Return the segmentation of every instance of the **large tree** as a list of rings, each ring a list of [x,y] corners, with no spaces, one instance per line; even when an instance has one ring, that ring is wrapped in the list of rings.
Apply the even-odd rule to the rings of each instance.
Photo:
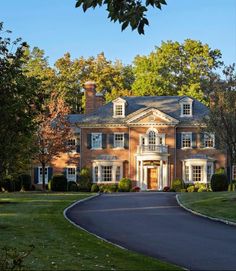
[[[207,126],[206,130],[210,133],[214,133],[219,145],[222,149],[227,151],[228,165],[229,165],[228,176],[232,189],[232,165],[236,163],[236,80],[235,63],[231,66],[227,67],[223,70],[223,74],[225,75],[225,79],[219,78],[213,81],[212,88],[213,92],[211,94],[211,108],[209,116],[205,118],[206,126]]]
[[[3,31],[3,23],[0,23],[0,111],[1,113],[0,122],[0,180],[7,176],[25,171],[30,161],[32,134],[35,128],[35,115],[39,106],[37,97],[38,89],[40,89],[40,82],[34,78],[28,78],[23,72],[24,61],[22,60],[24,53],[27,48],[27,44],[18,39],[12,42],[9,35],[10,31]]]
[[[135,80],[132,88],[134,95],[189,95],[201,101],[205,101],[205,95],[208,89],[207,87],[213,72],[222,65],[221,56],[221,52],[218,50],[212,50],[208,45],[195,40],[187,39],[182,43],[170,41],[164,42],[147,56],[137,56],[134,60],[134,70]]]
[[[130,25],[132,30],[137,30],[139,34],[144,34],[144,29],[145,25],[149,25],[149,21],[146,17],[146,13],[149,7],[157,8],[161,10],[162,6],[167,4],[165,0],[148,0],[144,1],[138,0],[76,0],[76,7],[82,7],[85,13],[89,8],[95,8],[98,6],[106,6],[106,10],[108,11],[108,18],[114,22],[118,21],[122,26],[122,31]]]

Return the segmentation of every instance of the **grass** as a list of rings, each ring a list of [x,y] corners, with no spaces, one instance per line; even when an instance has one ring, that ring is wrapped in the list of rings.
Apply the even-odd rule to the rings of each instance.
[[[29,257],[25,259],[25,264],[29,270],[129,270],[178,270],[180,269],[170,264],[159,261],[159,260],[132,252],[120,249],[97,238],[75,227],[66,220],[63,216],[63,210],[74,201],[79,200],[92,194],[54,193],[0,193],[0,247],[6,246],[15,247],[20,250],[26,250],[30,244],[34,244],[35,248]]]
[[[204,192],[200,193],[182,193],[178,196],[182,204],[187,207],[203,214],[208,215],[212,217],[219,218],[236,222],[236,192]]]

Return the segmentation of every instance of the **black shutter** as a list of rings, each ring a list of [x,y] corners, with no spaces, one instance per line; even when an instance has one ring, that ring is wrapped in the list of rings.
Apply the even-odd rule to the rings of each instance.
[[[53,168],[52,167],[48,167],[48,180],[49,182],[52,178],[53,174]]]
[[[215,146],[213,146],[217,149],[221,149],[220,146],[220,140],[219,136],[215,135]]]
[[[106,134],[102,134],[102,147],[104,150],[107,146],[107,135]]]
[[[204,133],[200,133],[200,148],[204,148],[205,147],[204,144]]]
[[[228,178],[228,183],[230,183],[230,175],[231,177],[230,170],[230,166],[227,166],[226,170],[227,180]]]
[[[34,183],[37,184],[38,182],[38,171],[39,171],[38,167],[35,167],[34,170]]]
[[[129,135],[130,134],[126,133],[124,135],[124,145],[125,149],[128,149],[129,147]]]
[[[176,133],[176,147],[177,149],[181,149],[181,144],[182,138],[181,133]]]
[[[91,134],[87,134],[87,148],[90,149],[91,149]]]
[[[196,133],[192,133],[192,148],[196,148],[197,146],[197,141],[196,143],[197,138],[197,134]]]
[[[79,153],[80,153],[80,143],[78,143],[76,147],[76,152]]]
[[[114,134],[109,134],[109,148],[113,148],[114,146]]]

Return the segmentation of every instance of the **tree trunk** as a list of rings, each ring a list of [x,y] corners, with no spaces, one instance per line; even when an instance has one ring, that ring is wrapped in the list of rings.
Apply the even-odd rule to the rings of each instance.
[[[42,188],[44,192],[45,190],[45,165],[46,164],[42,163]]]

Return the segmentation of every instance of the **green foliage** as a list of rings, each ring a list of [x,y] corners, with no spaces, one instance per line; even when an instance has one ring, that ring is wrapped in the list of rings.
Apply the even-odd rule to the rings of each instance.
[[[91,180],[92,179],[91,176],[91,172],[89,168],[82,168],[79,175],[78,188],[79,191],[90,192],[91,190],[92,183]]]
[[[205,96],[209,91],[209,86],[214,69],[219,67],[222,65],[221,58],[221,52],[218,50],[212,50],[207,44],[203,44],[199,41],[188,39],[182,43],[170,41],[164,42],[147,56],[137,56],[134,60],[134,69],[135,81],[132,87],[133,94],[138,96],[159,95],[188,95],[201,101],[205,102]]]
[[[10,270],[21,271],[26,270],[26,267],[24,263],[26,257],[28,257],[31,253],[34,248],[34,246],[32,245],[30,245],[28,250],[24,251],[20,251],[15,248],[11,247],[4,247],[0,249],[0,270],[6,271],[4,270]]]
[[[21,174],[18,178],[21,184],[21,189],[25,191],[30,191],[31,189],[32,182],[31,180],[31,176],[28,174]]]
[[[144,34],[144,27],[150,23],[146,17],[146,12],[148,11],[148,7],[151,6],[154,8],[161,9],[163,5],[167,5],[165,0],[147,0],[143,5],[142,1],[132,0],[127,1],[113,0],[76,0],[75,8],[82,7],[84,12],[91,8],[95,8],[98,6],[106,6],[106,10],[108,11],[108,18],[114,22],[118,21],[121,25],[122,31],[130,25],[132,30],[137,30],[139,34]]]
[[[118,188],[118,185],[116,184],[103,184],[102,187],[102,192],[107,193],[112,193],[117,192]]]
[[[122,178],[119,182],[118,187],[119,190],[123,192],[129,192],[131,190],[132,186],[132,181],[130,179],[126,178]]]
[[[93,184],[92,184],[91,188],[91,192],[99,192],[99,186],[95,183]]]
[[[183,188],[179,190],[181,191],[179,192],[187,192],[187,189]]]
[[[67,191],[67,179],[64,175],[60,174],[56,175],[55,174],[50,182],[50,187],[51,191]]]
[[[2,191],[13,192],[14,190],[14,186],[13,179],[10,177],[6,177],[2,180],[0,180],[0,186]]]
[[[183,189],[184,189],[184,185],[183,180],[179,179],[174,179],[171,184],[171,189],[172,189],[176,192],[180,192],[182,188]]]
[[[187,187],[187,192],[195,192],[196,190],[195,191],[195,186],[193,185],[189,185],[191,186]]]
[[[215,170],[216,175],[217,174],[225,174],[225,169],[222,167],[218,168]]]
[[[73,192],[77,192],[78,191],[78,187],[77,183],[73,181],[69,181],[67,184],[68,191]]]
[[[211,188],[213,192],[222,191],[227,191],[228,189],[228,183],[227,176],[224,174],[213,174],[211,178]]]

